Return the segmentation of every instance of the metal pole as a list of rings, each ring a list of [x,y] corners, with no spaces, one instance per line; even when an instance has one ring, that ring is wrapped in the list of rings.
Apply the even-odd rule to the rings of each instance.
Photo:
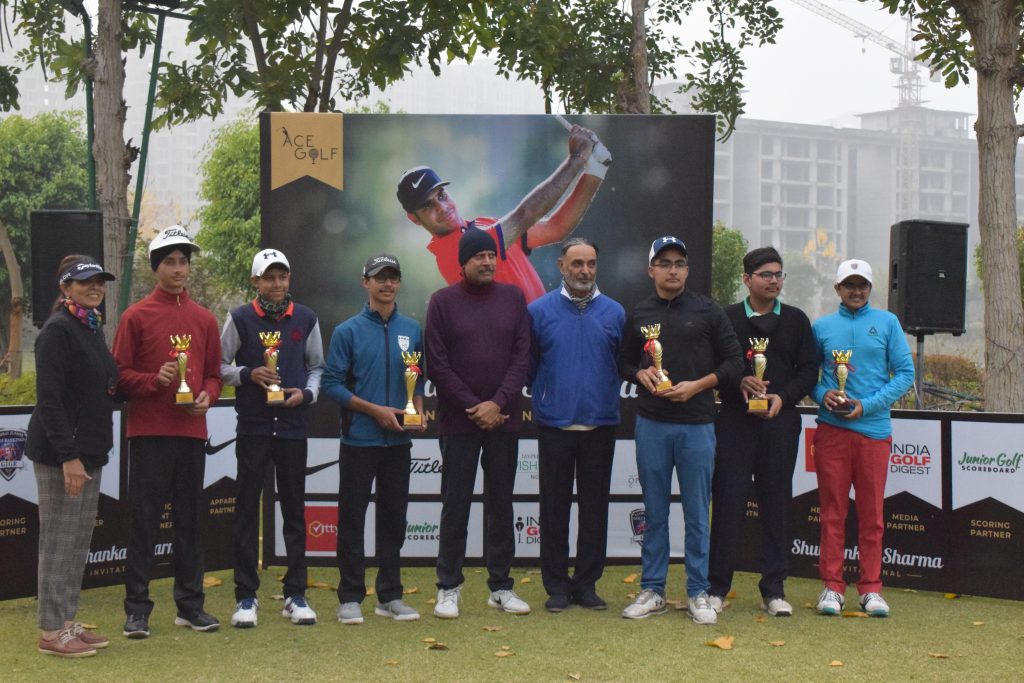
[[[144,184],[153,112],[165,19],[165,13],[159,13],[158,18],[157,29],[144,122],[140,155],[138,160],[137,179],[131,220],[126,247],[124,266],[122,271],[121,310],[125,310],[128,306],[132,281],[132,272]]]
[[[922,390],[924,381],[925,369],[925,354],[924,350],[925,342],[925,336],[922,332],[917,335],[917,372],[915,375],[915,406],[918,410],[922,409]]]
[[[93,152],[94,136],[93,87],[91,75],[87,73],[85,79],[86,115],[87,141],[87,161],[88,207],[91,211],[97,209],[96,174],[95,161]],[[87,12],[83,11],[81,15],[83,20],[86,59],[91,60],[93,56],[92,47],[92,41],[91,20]]]

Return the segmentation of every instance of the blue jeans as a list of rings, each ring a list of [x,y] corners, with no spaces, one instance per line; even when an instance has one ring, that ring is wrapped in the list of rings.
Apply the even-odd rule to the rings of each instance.
[[[670,505],[672,472],[674,467],[679,484],[685,523],[685,566],[687,577],[687,596],[693,597],[708,589],[709,527],[709,510],[716,441],[713,423],[699,424],[681,424],[656,421],[637,416],[635,434],[638,472],[643,494],[646,522],[641,556],[643,589],[653,589],[664,595],[669,564],[670,546],[668,523]]]

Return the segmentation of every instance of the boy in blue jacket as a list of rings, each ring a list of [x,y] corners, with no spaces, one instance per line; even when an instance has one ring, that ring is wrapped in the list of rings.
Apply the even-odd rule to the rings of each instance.
[[[371,257],[364,266],[362,283],[368,294],[368,303],[359,314],[341,323],[332,334],[323,381],[324,393],[343,407],[340,464],[337,557],[340,575],[338,620],[345,624],[363,624],[361,603],[366,596],[364,542],[365,516],[373,483],[376,478],[376,553],[379,565],[376,581],[378,604],[374,613],[400,621],[419,620],[419,612],[402,602],[403,588],[400,575],[400,554],[405,538],[410,479],[411,437],[400,421],[407,401],[402,352],[423,353],[422,336],[418,322],[398,313],[396,301],[401,285],[401,270],[397,258],[387,253]],[[413,402],[424,423],[421,379],[417,383]]]

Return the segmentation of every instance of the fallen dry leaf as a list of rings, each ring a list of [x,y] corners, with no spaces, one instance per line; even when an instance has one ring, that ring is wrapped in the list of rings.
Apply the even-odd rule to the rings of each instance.
[[[212,576],[204,576],[203,583],[204,588],[208,588],[220,586],[224,583],[222,580],[216,577]]]
[[[503,626],[493,625],[483,625],[483,630],[487,632],[495,632],[503,630]]]
[[[769,644],[770,645],[774,647],[781,647],[785,645],[785,641],[770,641]]]
[[[705,645],[712,647],[716,647],[723,650],[730,650],[733,648],[734,636],[721,636],[712,641],[706,642]]]
[[[520,581],[521,584],[525,584],[533,582],[531,578],[527,576],[528,577],[523,577]]]
[[[376,592],[374,587],[368,587],[366,593],[369,596],[376,595]]]
[[[449,648],[446,644],[438,642],[434,642],[428,645],[427,649],[432,650],[449,650]]]
[[[844,663],[838,660],[832,660],[829,664],[830,667],[842,667]]]
[[[805,602],[803,606],[805,608],[810,609],[814,609],[814,605],[811,605],[813,604],[809,602]]]
[[[275,594],[271,596],[271,599],[281,601],[285,600],[285,596],[281,594]]]
[[[389,660],[385,662],[388,665],[393,665],[391,666],[397,665],[400,663],[396,660]]]
[[[634,591],[635,592],[630,592],[626,594],[626,597],[631,600],[633,600],[637,597],[638,593]]]
[[[499,648],[502,650],[507,651],[511,650],[511,647],[507,645],[503,645]]]
[[[515,656],[515,653],[511,651],[502,650],[495,653],[496,658],[497,657],[508,657]]]
[[[631,584],[635,583],[635,582],[638,577],[638,573],[632,573],[625,577],[623,580],[624,583]]]
[[[98,626],[94,624],[88,623],[80,623],[79,625],[84,629],[89,630],[93,630],[97,628],[98,628]]]
[[[427,643],[433,643],[437,642],[435,638],[431,637],[427,637],[422,640],[422,642]]]
[[[944,653],[930,652],[928,654],[929,657],[939,659],[948,659],[949,655]]]
[[[325,582],[321,581],[307,580],[307,587],[313,588],[324,589],[329,589],[330,585]]]
[[[768,620],[767,619],[764,615],[759,615],[754,618],[755,623],[764,623]]]
[[[845,618],[868,618],[869,616],[866,612],[852,611],[843,611],[841,615]]]
[[[415,594],[419,592],[419,588],[417,587],[413,587],[406,589],[402,592],[407,595]]]
[[[576,672],[578,673],[568,673],[566,674],[569,679],[578,681],[581,680],[581,673]]]
[[[980,626],[985,624],[985,622],[983,621],[974,621],[973,624],[975,626]]]
[[[431,598],[427,600],[426,603],[431,605],[436,604],[436,598]]]
[[[282,574],[275,577],[278,582],[283,582],[284,578],[284,575]]]
[[[737,594],[735,589],[729,591],[725,597],[729,599],[735,599]]]
[[[906,588],[902,590],[904,591],[903,592],[911,593],[915,593],[918,592],[914,589]]]
[[[960,595],[955,593],[945,593],[944,596],[945,599],[956,599],[960,597]]]

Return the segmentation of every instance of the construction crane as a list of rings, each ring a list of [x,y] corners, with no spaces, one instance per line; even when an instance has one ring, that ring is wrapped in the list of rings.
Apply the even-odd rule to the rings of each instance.
[[[921,64],[912,36],[912,26],[908,17],[906,24],[904,39],[902,44],[880,32],[816,0],[791,0],[796,4],[848,30],[863,40],[869,40],[885,48],[897,56],[890,59],[890,72],[898,76],[898,122],[899,148],[896,161],[898,181],[898,210],[896,220],[918,217],[920,203],[920,172],[919,139],[923,131],[923,114],[920,110],[922,89]]]

